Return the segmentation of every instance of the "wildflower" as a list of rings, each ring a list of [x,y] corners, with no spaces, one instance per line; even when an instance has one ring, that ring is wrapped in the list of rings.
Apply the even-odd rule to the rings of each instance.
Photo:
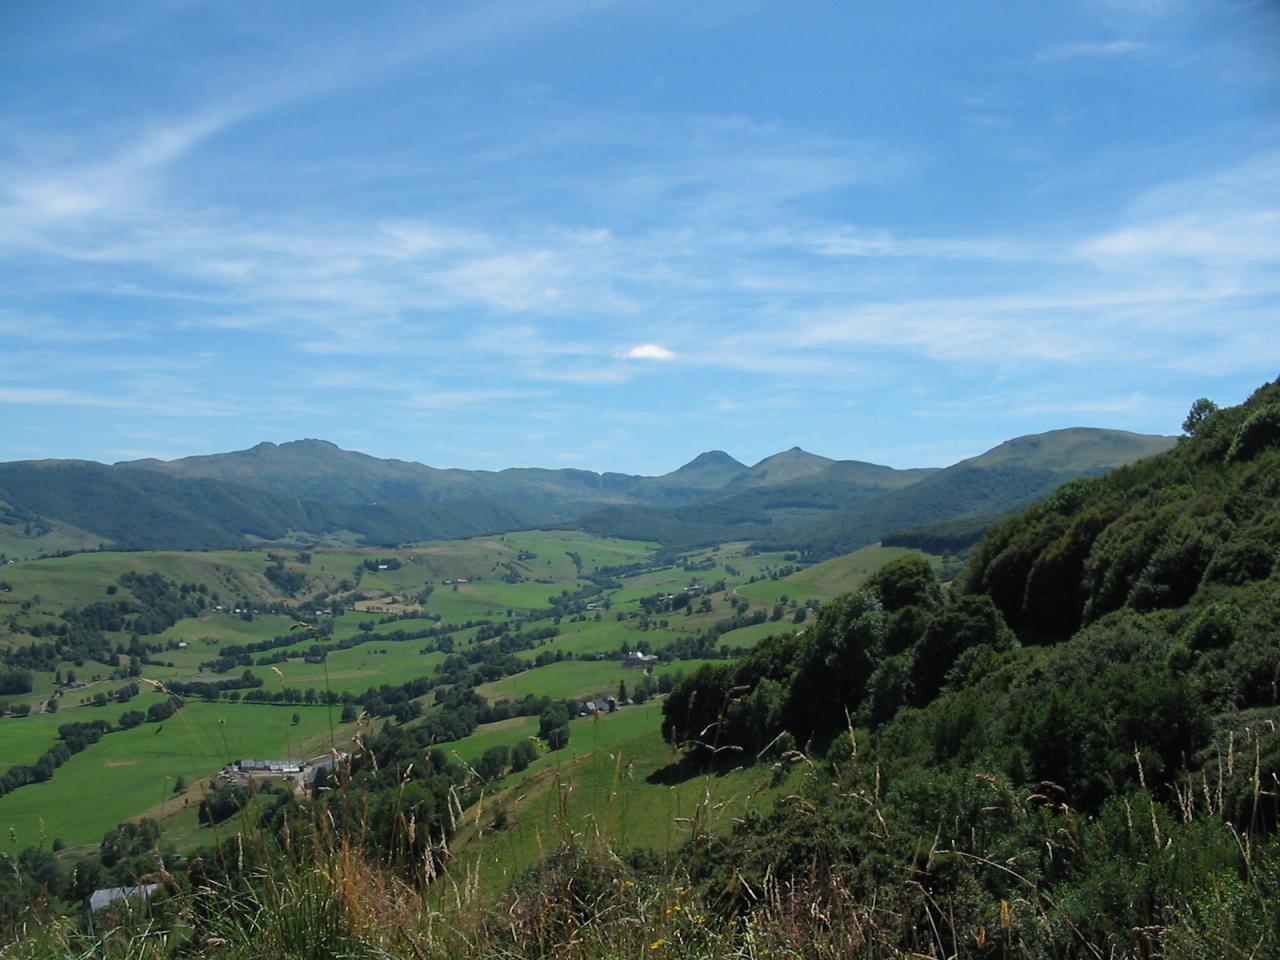
[[[659,938],[652,942],[649,946],[650,951],[657,951],[663,948],[668,942],[665,938]]]

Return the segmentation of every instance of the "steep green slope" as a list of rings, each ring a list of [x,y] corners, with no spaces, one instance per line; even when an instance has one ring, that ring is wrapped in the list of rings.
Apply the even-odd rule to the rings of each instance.
[[[816,874],[834,878],[846,909],[868,904],[896,919],[889,940],[898,950],[966,956],[1264,956],[1280,952],[1275,906],[1280,882],[1280,594],[1280,384],[1267,384],[1242,407],[1216,412],[1171,450],[1100,478],[1076,480],[1022,515],[1003,522],[979,545],[956,590],[947,595],[923,559],[900,559],[871,577],[868,590],[831,603],[804,634],[765,642],[735,664],[708,665],[675,689],[664,706],[664,732],[685,744],[691,760],[711,763],[727,750],[756,751],[803,743],[822,771],[787,809],[744,821],[738,830],[697,850],[692,881],[750,911],[750,892],[765,883],[800,884]]]
[[[1176,607],[1270,575],[1280,540],[1280,452],[1274,445],[1280,387],[1269,385],[1259,390],[1244,406],[1219,411],[1197,426],[1196,434],[1164,455],[1118,470],[1101,480],[1068,484],[1037,507],[996,527],[978,548],[959,586],[966,592],[990,594],[1010,624],[1029,640],[1058,640],[1122,607],[1143,612]]]
[[[300,500],[216,479],[174,477],[159,471],[83,462],[43,461],[0,464],[0,498],[20,506],[27,516],[49,519],[94,534],[93,546],[103,543],[121,549],[207,549],[244,545],[255,540],[352,535],[365,542],[379,545],[426,539],[449,539],[562,522],[567,515],[548,504],[520,505],[474,496],[445,502],[403,501],[349,504]]]
[[[246,536],[274,539],[306,526],[306,514],[300,503],[253,489],[209,480],[172,478],[152,471],[109,467],[97,463],[66,461],[0,463],[0,498],[33,512],[90,531],[116,547],[137,548],[207,549],[241,543]]]

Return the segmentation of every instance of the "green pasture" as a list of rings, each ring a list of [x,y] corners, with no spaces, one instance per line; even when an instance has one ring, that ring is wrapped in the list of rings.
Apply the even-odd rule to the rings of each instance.
[[[859,588],[868,577],[885,564],[918,551],[897,547],[886,547],[876,544],[861,549],[853,553],[834,558],[801,570],[787,577],[776,580],[762,580],[739,588],[738,594],[766,604],[778,603],[783,597],[803,603],[812,600],[826,601]]]
[[[326,643],[344,640],[363,632],[376,636],[382,634],[392,633],[400,630],[409,631],[432,628],[443,624],[427,617],[416,617],[379,624],[380,614],[357,611],[349,611],[334,619],[334,628],[332,637],[321,641]],[[359,624],[373,622],[373,631],[360,631]],[[307,645],[316,641],[309,639]]]
[[[741,577],[745,579],[753,575],[758,576],[768,571],[790,565],[795,565],[795,561],[788,561],[784,552],[751,552],[749,543],[736,543],[723,545],[719,554],[722,564],[728,564],[738,570]]]
[[[511,584],[497,579],[447,585],[438,582],[426,605],[430,612],[441,615],[445,621],[456,623],[479,619],[499,620],[504,618],[508,609],[515,611],[546,610],[550,605],[549,598],[567,589],[573,592],[579,585],[576,581],[549,584],[526,582]]]
[[[95,843],[116,824],[142,814],[159,815],[178,800],[171,799],[174,780],[180,775],[190,783],[212,774],[228,761],[245,758],[310,757],[326,750],[330,741],[330,708],[191,702],[167,721],[109,734],[59,767],[49,782],[28,785],[0,798],[0,831],[11,831],[18,849],[58,837],[69,845]],[[338,743],[350,739],[351,725],[337,726],[337,708],[332,711]],[[134,703],[144,710],[153,698],[140,696]],[[296,712],[302,720],[295,727],[290,719]]]
[[[452,844],[459,855],[451,871],[455,878],[475,876],[482,890],[496,894],[523,875],[538,859],[573,836],[583,839],[604,836],[616,852],[640,847],[670,852],[686,841],[695,827],[726,830],[750,808],[767,813],[788,790],[786,779],[772,783],[772,765],[760,765],[716,775],[695,775],[663,781],[658,772],[671,769],[678,755],[660,737],[661,703],[654,702],[597,718],[573,720],[569,746],[539,758],[527,771],[506,777],[495,792],[463,818],[469,824]],[[494,829],[495,816],[500,809],[506,816],[506,827]]]
[[[522,740],[538,736],[539,721],[537,717],[527,717],[516,717],[503,721],[480,725],[473,734],[458,741],[442,744],[441,747],[451,759],[460,760],[468,765],[473,764],[482,756],[485,751],[495,746],[512,746]]]
[[[89,552],[6,565],[2,578],[13,585],[9,598],[23,600],[38,594],[42,601],[61,607],[84,604],[105,598],[105,589],[126,572],[157,573],[179,582],[202,583],[228,600],[247,594],[259,595],[271,592],[269,585],[260,573],[265,567],[265,554],[254,551],[176,552],[138,551],[134,552]]]
[[[578,576],[568,552],[577,553],[581,559],[584,573],[590,573],[602,567],[614,567],[645,561],[651,558],[658,546],[654,543],[598,537],[579,531],[521,531],[502,535],[501,542],[517,551],[528,551],[538,555],[536,559],[527,562],[535,572],[547,567],[544,561],[550,560],[567,580]]]
[[[794,625],[789,615],[778,621],[767,621],[724,633],[716,640],[716,646],[726,645],[731,648],[742,647],[752,648],[760,641],[770,636],[788,634],[802,630],[804,625]]]
[[[495,566],[515,558],[516,551],[505,545],[496,537],[476,538],[415,545],[396,555],[402,559],[411,559],[415,565],[420,565],[425,573],[424,579],[433,581],[438,585],[444,579],[487,577],[494,573]]]
[[[269,614],[255,614],[252,620],[247,621],[228,612],[215,612],[209,611],[196,618],[185,618],[154,638],[147,638],[149,642],[186,641],[192,650],[201,646],[210,657],[216,655],[216,647],[222,644],[243,644],[266,640],[289,631],[295,620],[289,617]],[[165,651],[174,654],[180,651]]]
[[[352,648],[330,652],[325,663],[316,664],[295,660],[275,665],[283,675],[283,686],[304,690],[308,688],[338,692],[362,693],[369,688],[384,684],[397,685],[420,677],[433,675],[437,665],[444,661],[446,654],[439,652],[424,654],[418,653],[424,641],[413,641],[398,643],[372,641]],[[264,688],[273,691],[282,685],[270,667],[255,667],[254,671],[266,681]]]
[[[394,569],[369,571],[363,570],[359,589],[367,593],[381,592],[399,595],[408,602],[413,602],[416,594],[422,590],[430,578],[429,573],[421,563],[403,562],[401,567]]]
[[[311,583],[322,585],[329,590],[344,580],[356,583],[356,570],[365,560],[378,555],[350,550],[338,550],[319,548],[310,551],[311,563],[299,567]],[[279,552],[282,557],[288,558],[291,554]]]
[[[733,579],[722,567],[704,571],[690,572],[678,567],[667,567],[622,579],[623,587],[612,594],[615,603],[634,600],[657,593],[679,593],[693,582],[707,586],[716,581],[722,579],[729,581]]]
[[[503,699],[518,699],[528,695],[545,696],[555,699],[575,699],[579,700],[616,695],[620,683],[625,681],[630,690],[643,676],[640,670],[623,666],[619,659],[611,658],[607,660],[567,660],[535,668],[477,687],[477,692],[491,702]],[[655,676],[680,672],[690,674],[706,661],[688,660],[659,665],[654,670]]]
[[[78,680],[90,684],[87,688],[67,690],[59,700],[59,710],[79,704],[81,696],[91,697],[93,693],[102,690],[109,691],[122,684],[103,684],[102,678],[109,676],[113,668],[96,661],[86,661],[82,667],[68,661],[60,661],[59,667],[65,678],[70,670]],[[27,704],[34,710],[44,708],[44,704],[60,689],[55,683],[56,671],[22,671],[31,673],[34,688],[30,693],[10,695],[0,698],[11,704]],[[0,765],[4,756],[0,755]]]
[[[61,522],[45,520],[50,529],[47,533],[36,536],[25,536],[25,524],[0,524],[0,553],[12,560],[27,560],[68,551],[95,550],[104,545],[103,537]]]
[[[32,763],[50,748],[57,739],[57,727],[63,724],[98,719],[99,714],[85,715],[83,711],[76,711],[72,715],[43,713],[31,715],[25,718],[9,717],[0,718],[0,773],[14,765]],[[114,722],[115,716],[108,713],[101,716]]]
[[[636,620],[617,621],[611,614],[607,614],[599,621],[589,619],[585,621],[562,621],[559,627],[560,635],[533,649],[518,652],[516,656],[522,659],[532,660],[544,651],[572,653],[576,656],[603,654],[617,655],[621,646],[631,651],[642,641],[647,641],[651,647],[660,647],[678,635],[677,631],[659,628],[641,630]]]
[[[105,679],[97,681],[90,681],[86,687],[77,689],[66,689],[58,700],[59,708],[57,715],[65,718],[64,722],[93,720],[101,717],[114,722],[119,713],[129,709],[133,701],[121,703],[113,699],[115,692],[131,683],[139,683],[140,689],[145,692],[147,687],[136,679],[126,677],[116,680]],[[100,706],[94,705],[93,698],[96,693],[105,693],[108,699],[105,705]]]

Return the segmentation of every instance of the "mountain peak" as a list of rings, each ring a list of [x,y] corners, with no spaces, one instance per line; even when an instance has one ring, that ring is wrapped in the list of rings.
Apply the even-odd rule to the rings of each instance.
[[[721,450],[710,450],[702,453],[689,462],[678,468],[677,473],[684,471],[711,468],[720,468],[727,467],[739,470],[746,469],[746,465],[738,461],[732,456]]]
[[[741,477],[740,482],[751,485],[781,483],[821,471],[831,466],[836,461],[805,451],[797,445],[765,458],[754,465]]]
[[[769,456],[756,463],[751,469],[768,465],[779,465],[785,463],[801,463],[814,465],[817,469],[835,462],[828,458],[808,452],[798,446],[793,446],[785,450]]]
[[[707,491],[721,488],[732,481],[746,470],[746,466],[722,450],[705,451],[670,473],[643,481],[652,487],[667,489],[677,488],[686,490]]]
[[[279,445],[283,447],[300,448],[316,448],[329,450],[334,449],[340,449],[336,444],[330,441],[316,438],[306,438],[292,441]]]

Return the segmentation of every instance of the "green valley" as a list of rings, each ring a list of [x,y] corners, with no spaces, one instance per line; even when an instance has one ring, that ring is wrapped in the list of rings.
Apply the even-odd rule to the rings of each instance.
[[[285,540],[234,549],[75,552],[6,562],[0,587],[0,826],[8,830],[19,864],[5,895],[24,905],[42,889],[66,903],[87,885],[159,883],[191,910],[224,885],[258,898],[257,875],[288,884],[389,883],[417,911],[445,911],[482,941],[495,909],[515,910],[532,891],[551,909],[621,911],[658,932],[630,946],[681,941],[727,958],[708,920],[755,923],[776,938],[798,904],[822,903],[875,933],[885,948],[962,953],[965,944],[998,941],[1034,956],[1038,941],[1132,948],[1144,923],[1182,938],[1202,928],[1166,902],[1168,889],[1194,889],[1207,905],[1221,895],[1187,872],[1199,861],[1262,903],[1275,859],[1274,737],[1275,389],[1267,386],[1244,408],[1214,412],[1171,450],[1090,479],[1138,443],[1076,431],[1010,442],[979,463],[910,475],[793,451],[755,469],[709,455],[683,471],[698,495],[718,489],[694,535],[663,532],[699,505],[609,507],[643,538],[607,537],[582,524],[375,546]],[[774,525],[825,510],[823,541],[703,537],[739,508]],[[342,934],[402,950],[415,921],[380,913],[379,932]],[[1114,887],[1106,877],[1134,848],[1155,868]],[[615,874],[584,907],[571,891],[602,872]],[[1265,919],[1250,901],[1237,909],[1265,943]],[[1010,508],[1046,485],[1054,491],[1023,513]],[[805,885],[817,870],[839,886],[820,893]],[[326,910],[356,902],[325,885]],[[864,542],[902,518],[891,543]],[[861,508],[831,492],[850,481]],[[1123,931],[1097,919],[1124,916]]]

